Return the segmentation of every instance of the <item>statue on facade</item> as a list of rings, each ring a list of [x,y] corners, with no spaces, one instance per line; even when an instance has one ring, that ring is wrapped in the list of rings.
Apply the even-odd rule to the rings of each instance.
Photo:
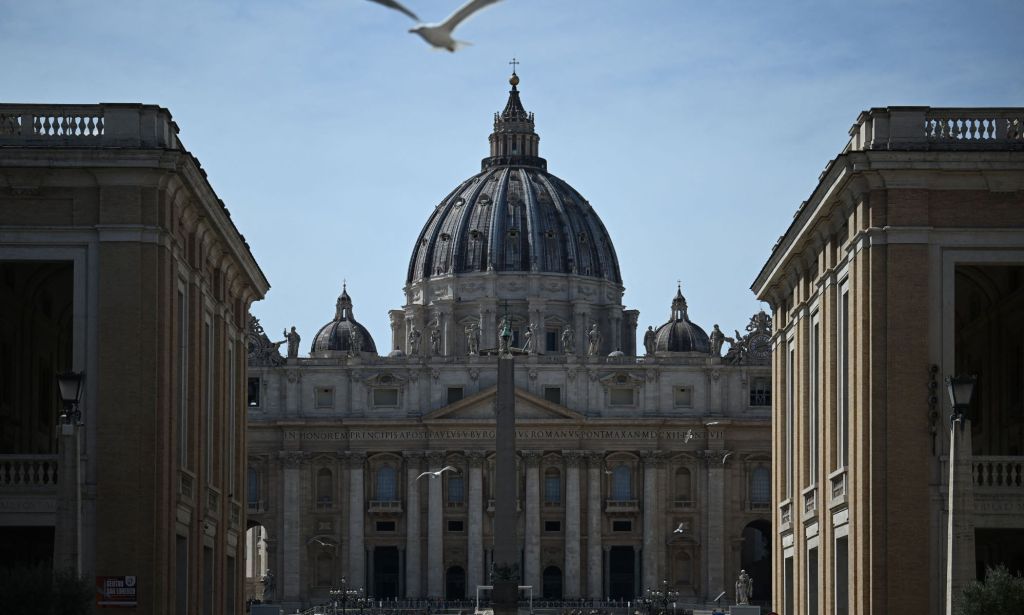
[[[431,353],[434,357],[440,354],[440,342],[441,338],[440,329],[435,320],[435,322],[430,331],[430,345]]]
[[[250,366],[261,366],[274,367],[282,365],[284,361],[279,352],[279,348],[285,342],[271,342],[258,320],[252,314],[248,314],[247,339],[247,360]]]
[[[741,570],[738,578],[735,583],[735,596],[737,605],[747,605],[752,596],[753,586],[753,579],[747,574],[745,570]]]
[[[644,335],[643,342],[647,356],[655,355],[656,343],[656,334],[652,326],[649,326]]]
[[[735,337],[724,336],[723,341],[730,343],[730,347],[723,360],[727,363],[736,365],[743,364],[746,354],[745,337],[740,334],[738,330],[735,330]]]
[[[419,354],[419,347],[421,338],[421,334],[414,324],[410,323],[410,326],[407,338],[408,344],[408,353],[411,357]]]
[[[262,580],[264,586],[263,593],[262,602],[266,603],[274,601],[274,599],[276,588],[275,579],[270,569],[267,569],[265,575]]]
[[[470,322],[465,328],[466,341],[467,345],[467,355],[477,355],[479,351],[480,329],[476,322]]]
[[[534,338],[535,332],[535,325],[531,322],[527,327],[527,328],[524,334],[524,343],[522,348],[524,352],[531,354],[536,354],[536,342]]]
[[[710,354],[714,357],[720,357],[723,344],[726,340],[726,337],[720,329],[718,324],[714,324],[713,329],[709,336],[710,340]]]
[[[286,328],[283,332],[287,346],[287,359],[293,359],[297,358],[299,349],[300,337],[295,326],[292,325],[290,333]]]
[[[566,325],[563,329],[561,335],[562,351],[566,354],[575,354],[575,334],[571,325]]]
[[[512,336],[511,323],[508,316],[504,316],[500,323],[498,331],[498,346],[500,355],[505,355],[509,354],[509,342]]]
[[[598,325],[595,321],[587,334],[589,344],[588,347],[588,356],[596,356],[599,354],[601,345],[601,334],[598,328]]]
[[[362,335],[358,328],[353,327],[350,331],[349,338],[350,344],[349,353],[354,356],[359,354],[361,352],[363,343]]]

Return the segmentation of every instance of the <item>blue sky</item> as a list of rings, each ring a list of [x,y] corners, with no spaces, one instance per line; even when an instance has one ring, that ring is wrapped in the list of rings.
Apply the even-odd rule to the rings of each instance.
[[[414,24],[405,16],[363,0],[105,0],[101,2],[0,0],[0,101],[61,103],[144,102],[168,107],[180,127],[182,141],[201,161],[273,287],[253,310],[271,334],[296,324],[305,354],[316,330],[331,319],[342,279],[347,279],[357,318],[369,328],[382,352],[391,344],[386,310],[401,307],[407,262],[417,235],[435,205],[459,182],[479,171],[494,113],[505,105],[510,57],[518,57],[523,102],[535,115],[541,150],[552,173],[566,180],[591,202],[610,232],[620,259],[627,306],[641,310],[640,329],[666,321],[677,278],[689,302],[691,319],[706,328],[741,329],[760,306],[748,287],[826,163],[846,144],[848,129],[862,109],[886,105],[1023,106],[1024,3],[1019,0],[970,2],[594,0],[505,0],[477,14],[455,33],[474,44],[454,54],[433,51],[406,30]],[[462,0],[407,0],[407,5],[427,21],[441,21]]]

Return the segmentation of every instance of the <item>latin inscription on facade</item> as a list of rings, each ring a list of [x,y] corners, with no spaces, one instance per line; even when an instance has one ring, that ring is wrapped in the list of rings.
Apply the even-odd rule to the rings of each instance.
[[[407,441],[494,440],[496,432],[492,429],[474,429],[404,430],[354,429],[352,430],[288,430],[284,432],[285,439],[292,441]],[[651,440],[684,441],[691,439],[696,441],[706,439],[703,431],[644,429],[568,429],[546,428],[523,428],[516,431],[516,438],[522,440]],[[722,439],[723,431],[707,432],[706,438],[710,440]]]

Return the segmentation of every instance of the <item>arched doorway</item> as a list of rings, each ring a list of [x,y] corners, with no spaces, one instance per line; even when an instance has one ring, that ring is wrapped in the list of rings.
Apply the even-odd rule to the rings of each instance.
[[[542,595],[545,600],[562,600],[562,572],[557,566],[549,566],[543,570],[542,585]]]
[[[268,532],[263,525],[250,519],[248,523],[245,539],[245,577],[244,600],[255,602],[263,601],[265,596],[265,590],[270,590],[267,599],[273,599],[270,595],[275,591],[273,578],[270,579],[269,588],[264,584],[265,575],[272,567],[269,561],[268,548]]]
[[[754,584],[752,599],[758,602],[771,602],[771,526],[768,520],[759,519],[746,525],[742,532],[741,566],[753,579]]]
[[[630,546],[612,546],[609,551],[608,558],[609,578],[608,582],[609,592],[609,597],[614,600],[632,600],[635,596],[635,587],[634,548]]]
[[[445,586],[445,598],[448,600],[460,600],[466,598],[466,579],[464,569],[460,566],[452,566],[446,571]]]

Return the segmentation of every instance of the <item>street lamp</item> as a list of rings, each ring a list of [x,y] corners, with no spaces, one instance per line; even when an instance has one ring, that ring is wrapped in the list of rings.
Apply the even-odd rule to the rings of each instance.
[[[652,611],[654,607],[660,605],[660,610],[655,611],[655,613],[663,615],[667,614],[669,602],[676,602],[679,597],[679,592],[668,588],[668,580],[663,580],[659,589],[654,589],[648,588],[644,599],[648,612]]]
[[[976,379],[974,375],[947,376],[946,384],[952,410],[950,416],[950,443],[948,469],[947,553],[946,602],[946,615],[952,615],[954,594],[954,564],[955,528],[954,523],[956,460],[957,440],[957,422],[962,432],[967,414],[973,395]]]
[[[79,372],[68,371],[57,375],[57,383],[59,392],[63,406],[63,410],[60,416],[61,421],[67,424],[80,421],[81,413],[78,407],[82,392],[83,373]]]

